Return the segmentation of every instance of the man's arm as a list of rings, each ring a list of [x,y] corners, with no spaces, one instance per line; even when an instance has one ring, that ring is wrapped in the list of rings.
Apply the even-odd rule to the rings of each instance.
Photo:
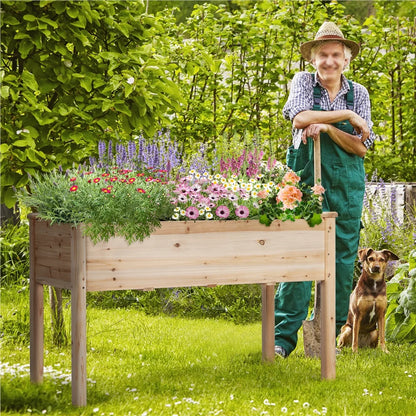
[[[318,123],[313,123],[304,128],[302,134],[302,140],[305,144],[308,137],[310,137],[314,140],[318,138],[321,133],[326,133],[330,136],[332,140],[344,150],[349,153],[355,154],[360,157],[364,157],[367,151],[366,146],[362,143],[362,139],[356,135],[352,135],[334,127],[332,124]]]
[[[293,119],[293,126],[297,129],[304,129],[313,124],[318,124],[322,123],[326,124],[330,124],[346,120],[348,120],[357,133],[361,135],[361,142],[365,141],[370,135],[370,130],[366,121],[356,113],[351,110],[320,111],[319,111],[307,110],[298,113]]]

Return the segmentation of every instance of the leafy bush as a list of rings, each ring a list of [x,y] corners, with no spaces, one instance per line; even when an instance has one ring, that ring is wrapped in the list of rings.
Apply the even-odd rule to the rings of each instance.
[[[27,221],[22,221],[19,226],[7,222],[2,225],[0,232],[1,254],[1,263],[0,267],[1,273],[1,285],[2,287],[16,284],[27,285],[29,274],[29,238],[28,225]]]
[[[399,266],[395,275],[387,284],[387,292],[389,305],[386,314],[386,339],[399,342],[416,342],[416,249],[413,249],[409,255],[408,262]]]

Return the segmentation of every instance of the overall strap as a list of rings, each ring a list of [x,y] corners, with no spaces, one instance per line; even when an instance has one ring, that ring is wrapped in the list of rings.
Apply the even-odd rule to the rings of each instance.
[[[352,110],[353,110],[354,106],[354,90],[353,86],[352,81],[348,80],[349,86],[350,88],[347,94],[346,93],[347,109]]]
[[[313,110],[316,111],[320,111],[321,109],[320,102],[321,104],[321,89],[319,85],[315,85],[315,74],[312,74],[313,86],[314,84],[313,91]]]
[[[315,85],[315,74],[312,74],[314,87],[313,88],[313,110],[316,111],[320,111],[321,109],[320,102],[321,104],[321,93],[322,95],[321,89],[319,85]],[[347,80],[350,88],[346,95],[347,107],[347,109],[352,110],[353,110],[354,106],[354,90],[352,82],[353,81]]]

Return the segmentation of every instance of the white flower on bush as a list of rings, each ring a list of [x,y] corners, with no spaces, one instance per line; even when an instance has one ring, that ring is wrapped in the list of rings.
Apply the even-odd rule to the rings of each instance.
[[[127,83],[131,85],[135,82],[135,81],[134,77],[130,77],[127,79]]]

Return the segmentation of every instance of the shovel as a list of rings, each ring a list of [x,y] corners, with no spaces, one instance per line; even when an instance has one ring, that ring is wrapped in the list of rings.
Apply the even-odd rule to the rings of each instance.
[[[320,329],[321,301],[321,282],[316,280],[315,287],[315,294],[314,303],[313,318],[309,320],[303,320],[304,353],[306,357],[320,357],[320,345],[321,333]],[[317,184],[321,179],[320,138],[314,140],[314,183]]]

